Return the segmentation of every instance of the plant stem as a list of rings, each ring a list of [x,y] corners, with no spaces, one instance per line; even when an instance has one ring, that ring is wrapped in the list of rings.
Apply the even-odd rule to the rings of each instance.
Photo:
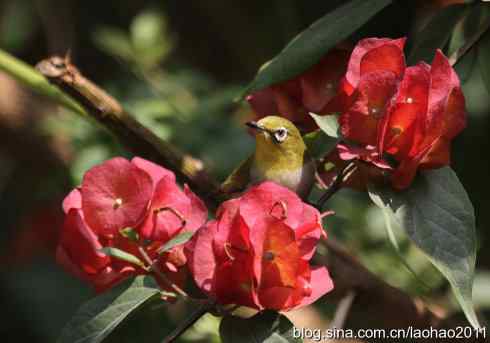
[[[22,61],[17,59],[6,52],[0,49],[0,70],[8,74],[33,91],[48,98],[77,113],[85,116],[88,114],[81,105],[56,87],[50,84],[48,80],[35,69]]]
[[[189,297],[187,293],[182,289],[174,283],[168,279],[164,273],[160,270],[156,264],[156,261],[153,261],[146,252],[143,247],[138,247],[138,249],[145,261],[153,272],[157,275],[160,280],[164,282],[167,286],[174,290],[178,295],[185,299],[189,299]]]
[[[342,184],[347,176],[352,172],[353,172],[356,167],[355,162],[351,162],[346,166],[339,172],[326,191],[320,198],[316,207],[321,210],[326,202],[341,188]]]
[[[349,291],[339,302],[333,319],[329,326],[330,329],[336,328],[337,329],[341,329],[343,328],[349,312],[356,295],[356,291]]]

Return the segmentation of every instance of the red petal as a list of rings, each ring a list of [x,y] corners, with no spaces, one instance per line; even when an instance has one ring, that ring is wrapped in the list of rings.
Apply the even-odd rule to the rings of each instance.
[[[311,269],[311,275],[310,284],[312,292],[309,296],[303,298],[300,303],[296,308],[305,306],[310,304],[314,302],[327,293],[333,290],[334,286],[327,269],[324,267],[317,267]]]
[[[278,115],[279,111],[276,104],[275,97],[274,93],[270,87],[259,91],[255,92],[247,97],[246,99],[256,114],[261,117],[269,115]]]
[[[184,186],[184,193],[190,200],[190,207],[188,215],[187,222],[185,228],[186,231],[195,231],[205,224],[208,218],[208,212],[206,207],[203,201],[189,188],[186,183]]]
[[[288,189],[273,182],[267,181],[252,187],[240,198],[240,213],[249,228],[254,228],[258,225],[263,224],[265,219],[272,216],[281,216],[283,211],[282,207],[284,204],[285,214],[284,223],[292,228],[297,228],[303,209],[303,203],[297,194]]]
[[[429,102],[429,110],[438,103],[442,101],[445,102],[446,98],[453,88],[457,88],[460,87],[460,83],[456,73],[451,66],[448,60],[440,50],[438,49],[432,62],[430,73],[431,75],[431,82]]]
[[[407,68],[403,79],[400,85],[396,100],[396,104],[388,116],[385,117],[381,126],[381,133],[378,139],[378,146],[380,151],[386,151],[392,154],[408,154],[411,147],[418,146],[424,135],[424,128],[421,126],[423,122],[423,118],[427,112],[430,81],[429,67],[425,63],[421,63],[415,66]]]
[[[346,75],[346,78],[352,87],[356,88],[360,80],[361,74],[361,62],[363,58],[367,53],[376,48],[380,47],[384,45],[393,45],[397,47],[402,51],[405,43],[405,38],[393,40],[386,38],[368,38],[362,40],[358,42],[352,53],[350,58]]]
[[[300,251],[296,241],[295,234],[293,230],[276,219],[271,218],[267,226],[267,232],[263,244],[262,255],[257,256],[261,258],[262,266],[262,276],[260,284],[260,288],[268,288],[277,286],[284,287],[295,287],[298,270],[298,265],[300,258]]]
[[[380,141],[379,144],[382,145],[382,151],[393,155],[399,161],[407,157],[411,149],[418,145],[417,136],[421,138],[423,134],[420,129],[420,117],[424,112],[420,113],[420,107],[415,104],[401,104],[394,106],[387,120],[384,124],[384,143],[379,137]]]
[[[397,85],[397,80],[395,74],[391,72],[377,72],[364,75],[359,84],[359,95],[353,106],[349,110],[340,116],[339,121],[343,136],[356,142],[366,145],[376,145],[377,141],[379,122],[391,105],[392,98],[395,93]]]
[[[99,251],[103,247],[94,232],[87,226],[83,218],[80,210],[71,209],[66,217],[61,234],[58,250],[59,257],[63,257],[62,263],[66,265],[63,261],[70,261],[70,264],[76,266],[82,271],[87,274],[96,274],[108,264],[110,263],[110,258]],[[79,275],[74,268],[72,271]]]
[[[174,173],[169,170],[162,167],[154,163],[139,157],[134,157],[130,162],[140,169],[146,172],[151,178],[153,182],[153,186],[155,187],[161,179],[165,177],[169,178],[175,182],[175,177]]]
[[[166,241],[184,229],[187,229],[187,222],[190,218],[191,206],[191,201],[175,182],[170,178],[162,178],[159,182],[155,190],[151,204],[151,208],[141,228],[139,228],[140,233],[144,238],[159,241]],[[193,221],[192,225],[197,224]],[[190,231],[194,228],[189,227]]]
[[[89,170],[84,176],[81,188],[82,200],[82,207],[87,222],[92,229],[101,234],[115,234],[121,229],[127,227],[135,227],[142,218],[152,194],[152,182],[147,173],[139,169],[128,161],[122,158],[114,158]]]
[[[95,286],[97,293],[101,293],[105,291],[114,286],[128,277],[135,274],[135,271],[133,267],[125,267],[124,269],[118,270],[115,269],[110,266],[108,266],[93,278],[92,282]]]
[[[386,71],[393,72],[397,78],[402,78],[405,68],[405,61],[403,51],[400,47],[394,44],[386,44],[376,48],[372,49],[363,56],[360,63],[360,77],[368,73],[380,71]]]
[[[440,168],[441,167],[450,164],[450,141],[445,138],[441,137],[436,139],[422,159],[421,159],[419,168],[428,169]]]
[[[64,198],[62,206],[65,214],[68,214],[69,210],[72,209],[81,209],[82,205],[81,193],[80,192],[78,188],[75,188]]]
[[[321,236],[323,231],[321,223],[320,215],[317,209],[309,205],[305,204],[304,206],[302,219],[301,222],[301,226],[295,230],[295,237],[298,242],[300,251],[302,258],[307,261],[311,259],[316,249],[317,244]]]
[[[337,94],[338,86],[341,78],[346,70],[349,54],[347,50],[334,49],[325,56],[319,63],[302,75],[300,80],[302,91],[302,100],[303,104],[309,112],[319,113]]]
[[[272,287],[267,289],[262,290],[259,294],[259,301],[263,308],[276,310],[281,311],[288,310],[290,306],[288,305],[291,301],[292,296],[294,292],[294,288],[284,287]]]
[[[185,247],[185,252],[189,269],[198,287],[208,294],[215,295],[216,260],[213,247],[213,238],[216,234],[217,230],[217,221],[211,221],[204,227],[197,231],[190,241]]]

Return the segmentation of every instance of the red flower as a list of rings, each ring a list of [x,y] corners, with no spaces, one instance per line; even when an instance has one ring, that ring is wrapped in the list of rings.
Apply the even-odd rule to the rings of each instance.
[[[203,203],[187,188],[182,192],[175,182],[175,177],[173,173],[155,164],[140,158],[135,158],[130,162],[122,158],[115,158],[100,165],[94,167],[85,174],[81,187],[72,191],[63,201],[63,209],[66,215],[57,251],[57,260],[70,272],[76,276],[93,284],[98,291],[103,291],[130,275],[143,274],[148,272],[139,266],[108,256],[101,252],[102,247],[114,247],[134,255],[144,262],[139,250],[142,245],[147,254],[158,263],[161,270],[177,283],[182,284],[184,275],[182,267],[186,262],[181,246],[159,256],[156,251],[166,242],[182,231],[193,231],[204,224],[207,217],[207,211]],[[129,238],[123,229],[132,228],[134,233],[139,235],[140,239]],[[175,216],[182,216],[177,226]],[[163,212],[169,212],[175,215],[162,216]],[[140,244],[149,239],[151,244]],[[168,211],[160,210],[164,206]]]
[[[397,89],[398,84],[404,72],[405,66],[403,51],[404,39],[397,40],[370,38],[360,41],[353,51],[350,59],[346,76],[346,91],[352,95],[355,102],[340,116],[341,132],[344,137],[364,145],[377,146],[377,129],[379,121],[389,109],[391,100]]]
[[[293,192],[272,182],[265,182],[251,188],[242,197],[224,202],[217,211],[217,220],[211,221],[197,232],[186,248],[189,268],[198,286],[206,293],[222,304],[237,304],[259,309],[287,310],[310,304],[334,288],[326,267],[311,267],[309,262],[316,248],[316,244],[323,232],[318,211],[305,203]]]
[[[352,153],[344,153],[343,159],[357,158],[372,163],[383,163],[382,159],[389,153],[397,163],[391,175],[392,185],[398,189],[408,188],[419,169],[431,169],[450,164],[450,141],[466,126],[465,102],[458,78],[445,56],[438,50],[431,66],[423,63],[405,69],[403,50],[404,39],[395,40],[370,38],[359,42],[352,54],[346,76],[346,80],[349,86],[353,104],[344,111],[339,120],[343,136],[351,141],[358,143],[365,152],[360,152],[359,147],[350,147]]]
[[[432,169],[441,167],[450,163],[450,142],[466,127],[465,99],[461,89],[459,79],[445,56],[438,49],[431,66],[421,63],[413,67],[407,68],[404,78],[401,83],[393,110],[381,123],[381,133],[378,142],[379,150],[391,153],[400,164],[393,174],[392,180],[395,187],[401,189],[408,187],[415,176],[417,169]]]
[[[319,114],[329,114],[341,111],[346,100],[345,94],[338,89],[344,90],[345,86],[341,86],[341,79],[346,69],[349,56],[349,50],[338,48],[331,51],[317,64],[296,78],[274,85],[249,95],[247,99],[258,119],[268,115],[280,115],[292,121],[303,131],[308,132],[318,128],[307,112],[313,112]]]

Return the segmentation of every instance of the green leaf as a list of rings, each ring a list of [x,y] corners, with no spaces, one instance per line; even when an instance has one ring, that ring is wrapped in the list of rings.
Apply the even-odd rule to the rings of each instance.
[[[161,343],[163,339],[176,327],[176,318],[170,317],[172,312],[172,306],[177,305],[184,316],[188,311],[184,303],[174,304],[162,301],[161,297],[153,297],[134,310],[127,318],[104,339],[103,343],[133,343],[137,342],[152,343]]]
[[[191,239],[194,234],[194,232],[183,232],[178,235],[163,245],[158,251],[159,254],[161,254],[172,249],[173,247],[184,244]]]
[[[81,306],[75,315],[63,329],[57,343],[97,343],[101,342],[132,313],[148,301],[158,298],[161,295],[159,289],[153,278],[146,276],[138,276],[138,277],[127,280],[121,284],[98,296]]]
[[[347,38],[348,36],[359,28],[378,12],[392,2],[390,0],[353,0],[327,14],[318,20],[305,30],[299,34],[274,58],[262,66],[254,79],[246,89],[245,94],[262,89],[272,84],[287,80],[303,72],[313,65],[319,62],[326,53],[339,42]]]
[[[122,59],[127,62],[132,62],[136,57],[128,34],[122,30],[116,28],[110,27],[101,27],[97,28],[93,35],[93,40],[95,44],[99,49],[112,56],[118,57]]]
[[[490,30],[485,33],[480,42],[478,46],[478,63],[482,78],[489,94],[490,94]]]
[[[310,156],[316,159],[324,158],[332,149],[334,149],[339,140],[331,137],[326,134],[321,130],[317,130],[307,134],[302,137],[308,149]]]
[[[129,227],[125,227],[127,228],[124,228],[119,231],[122,236],[134,242],[139,242],[139,235],[137,231],[133,228]]]
[[[324,115],[318,115],[310,112],[309,114],[314,120],[320,129],[324,132],[329,136],[331,137],[338,138],[340,137],[339,130],[338,115],[336,114]]]
[[[131,36],[131,41],[132,45],[137,52],[138,58],[138,63],[144,63],[146,67],[151,67],[164,59],[171,50],[172,44],[167,34],[167,25],[164,15],[155,10],[146,10],[137,15],[131,24],[130,30]]]
[[[140,259],[133,255],[117,248],[111,247],[105,247],[101,249],[100,250],[100,251],[108,256],[109,256],[128,262],[144,268],[144,264]]]
[[[266,310],[246,319],[229,315],[222,319],[219,330],[222,343],[260,343],[264,342],[271,343],[295,343],[302,342],[302,339],[293,337],[293,324],[284,316],[274,311]]]
[[[466,14],[467,4],[454,4],[445,7],[436,13],[433,17],[416,36],[408,58],[408,64],[415,64],[422,60],[431,63],[437,48],[442,49],[449,40],[454,28],[463,15]]]
[[[403,229],[414,243],[427,255],[430,260],[450,282],[454,293],[472,327],[478,328],[479,324],[472,303],[472,286],[476,256],[476,239],[474,210],[467,194],[453,170],[449,166],[439,169],[419,173],[410,188],[404,191],[396,192],[387,187],[371,187],[369,191],[370,196],[374,203],[387,212],[393,221]]]

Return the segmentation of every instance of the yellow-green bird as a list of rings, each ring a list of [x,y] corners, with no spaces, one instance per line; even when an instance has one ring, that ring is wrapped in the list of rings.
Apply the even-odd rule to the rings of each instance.
[[[296,192],[301,198],[306,199],[314,183],[315,177],[315,161],[310,157],[300,132],[293,123],[284,118],[276,116],[267,116],[256,122],[247,122],[246,125],[253,129],[256,139],[256,148],[254,154],[240,164],[222,184],[220,190],[225,193],[233,193],[243,191],[250,185],[268,180],[282,185]]]

